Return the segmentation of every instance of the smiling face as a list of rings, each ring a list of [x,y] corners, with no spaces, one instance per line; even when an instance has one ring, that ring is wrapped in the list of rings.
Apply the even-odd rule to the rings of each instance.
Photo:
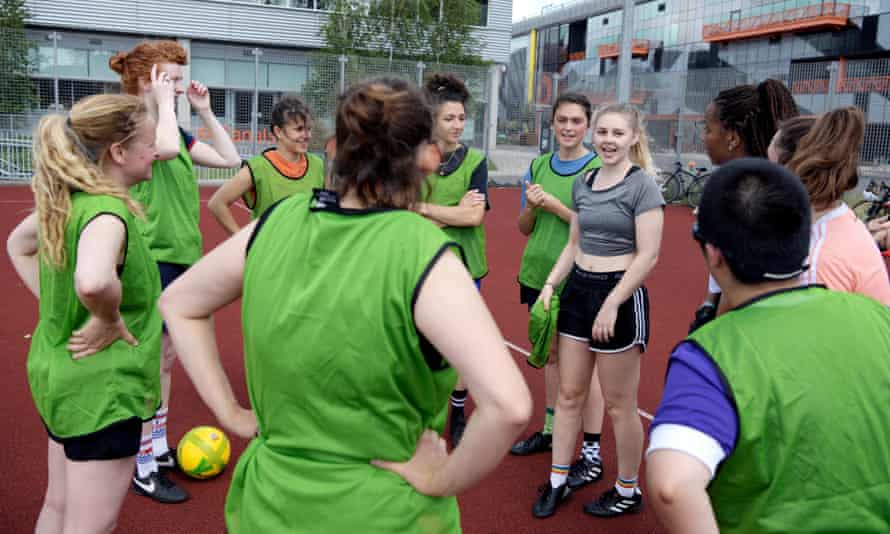
[[[593,140],[597,153],[606,167],[620,164],[629,159],[629,149],[639,141],[639,134],[633,129],[629,119],[624,113],[606,113],[598,117],[594,127]]]
[[[572,103],[563,103],[554,111],[553,122],[553,126],[557,142],[561,148],[572,150],[582,143],[586,132],[589,126],[589,122],[585,110],[581,105]]]
[[[439,106],[435,115],[435,119],[432,134],[435,141],[442,143],[447,147],[453,146],[459,143],[464,131],[466,118],[465,108],[462,103],[453,101],[446,101]]]
[[[118,150],[121,156],[118,162],[121,168],[121,173],[129,186],[152,178],[152,165],[159,155],[155,144],[156,132],[156,122],[151,116],[145,115],[131,137],[118,146],[113,145],[110,150]]]
[[[277,140],[278,148],[286,152],[297,154],[304,154],[308,151],[309,145],[312,135],[312,125],[311,120],[306,120],[298,116],[286,122],[283,127],[273,126],[273,133]]]

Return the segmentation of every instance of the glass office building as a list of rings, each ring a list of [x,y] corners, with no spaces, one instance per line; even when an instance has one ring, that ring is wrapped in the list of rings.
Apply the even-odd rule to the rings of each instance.
[[[787,83],[804,113],[820,113],[838,106],[855,105],[865,112],[868,123],[864,158],[878,164],[890,160],[890,25],[890,0],[839,2],[812,0],[652,0],[635,4],[632,54],[632,101],[646,110],[657,149],[691,152],[701,149],[691,124],[700,118],[706,104],[722,89],[745,83],[757,83],[769,77]],[[596,102],[614,98],[623,18],[623,1],[600,0],[569,3],[544,15],[514,24],[511,65],[519,63],[523,52],[528,59],[513,86],[524,87],[520,99],[526,106],[546,105],[552,97],[552,74],[559,73],[561,90],[570,89],[585,92]]]

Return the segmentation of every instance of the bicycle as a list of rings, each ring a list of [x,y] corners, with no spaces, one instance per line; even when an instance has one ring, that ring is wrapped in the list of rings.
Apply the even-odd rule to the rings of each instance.
[[[690,169],[695,169],[695,173],[684,169],[682,163],[677,161],[673,172],[661,171],[656,178],[664,199],[667,204],[681,201],[684,197],[691,207],[698,207],[706,181],[710,174],[706,167],[695,167],[695,162],[691,161],[688,165]]]
[[[863,199],[854,205],[852,209],[859,219],[866,223],[874,219],[890,214],[890,185],[883,181],[879,181],[872,179],[863,193]]]

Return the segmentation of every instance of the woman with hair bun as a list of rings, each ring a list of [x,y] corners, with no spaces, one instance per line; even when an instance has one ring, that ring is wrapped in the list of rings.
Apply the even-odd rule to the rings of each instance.
[[[52,113],[41,120],[34,138],[34,177],[32,183],[36,208],[9,236],[7,246],[12,263],[24,283],[39,298],[39,321],[33,335],[27,361],[27,375],[34,403],[48,434],[48,486],[35,530],[39,534],[67,532],[99,533],[113,531],[132,475],[133,462],[139,448],[142,422],[151,420],[160,402],[160,350],[161,318],[156,305],[161,285],[146,242],[136,223],[143,210],[127,193],[129,187],[152,178],[152,164],[157,156],[154,121],[140,98],[123,95],[99,95],[85,98],[72,107],[69,118]]]
[[[186,50],[176,41],[144,41],[128,52],[121,52],[110,58],[110,68],[121,75],[121,84],[125,93],[142,97],[149,111],[157,120],[156,142],[159,156],[152,169],[153,180],[134,187],[131,193],[145,207],[146,221],[142,226],[164,288],[202,256],[202,239],[199,227],[200,201],[194,165],[221,168],[235,167],[240,163],[240,157],[229,136],[211,110],[208,89],[196,80],[184,85],[183,69],[188,59]],[[134,492],[164,503],[177,503],[187,499],[188,495],[160,470],[176,469],[176,453],[169,446],[166,433],[171,383],[171,369],[176,356],[165,332],[162,337],[161,379],[163,403],[152,421],[145,425],[133,483]],[[176,98],[183,93],[210,133],[212,145],[197,140],[177,125]]]
[[[423,200],[416,208],[418,212],[439,226],[463,248],[468,269],[478,288],[481,284],[481,280],[488,272],[483,221],[486,209],[490,209],[487,198],[488,179],[487,162],[484,154],[463,144],[460,140],[464,131],[466,120],[466,105],[470,95],[464,83],[452,73],[436,73],[429,78],[424,87],[427,98],[433,109],[432,137],[442,153],[442,160],[436,171],[427,177]],[[467,397],[467,388],[460,380],[451,396],[451,415],[449,428],[452,445],[457,447],[466,424],[464,408]]]
[[[435,166],[437,151],[429,143],[433,121],[421,92],[404,81],[384,78],[365,82],[348,89],[338,103],[332,189],[286,198],[201,260],[163,294],[159,304],[185,368],[200,395],[225,428],[242,437],[254,437],[235,468],[225,510],[228,531],[234,534],[251,532],[460,532],[460,522],[456,496],[493,470],[530,417],[531,399],[527,388],[470,276],[453,249],[455,241],[414,212],[425,175]],[[211,318],[216,310],[241,297],[250,410],[240,408],[221,365]],[[473,390],[477,405],[460,446],[448,453],[441,437],[442,413],[458,372]]]

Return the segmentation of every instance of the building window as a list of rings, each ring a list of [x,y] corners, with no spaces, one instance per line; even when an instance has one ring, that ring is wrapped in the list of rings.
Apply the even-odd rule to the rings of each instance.
[[[602,20],[602,25],[604,26],[608,25],[609,21],[608,17],[604,17]]]
[[[659,5],[658,3],[657,11],[660,12],[665,12],[666,10],[666,4],[664,3],[660,3]]]

